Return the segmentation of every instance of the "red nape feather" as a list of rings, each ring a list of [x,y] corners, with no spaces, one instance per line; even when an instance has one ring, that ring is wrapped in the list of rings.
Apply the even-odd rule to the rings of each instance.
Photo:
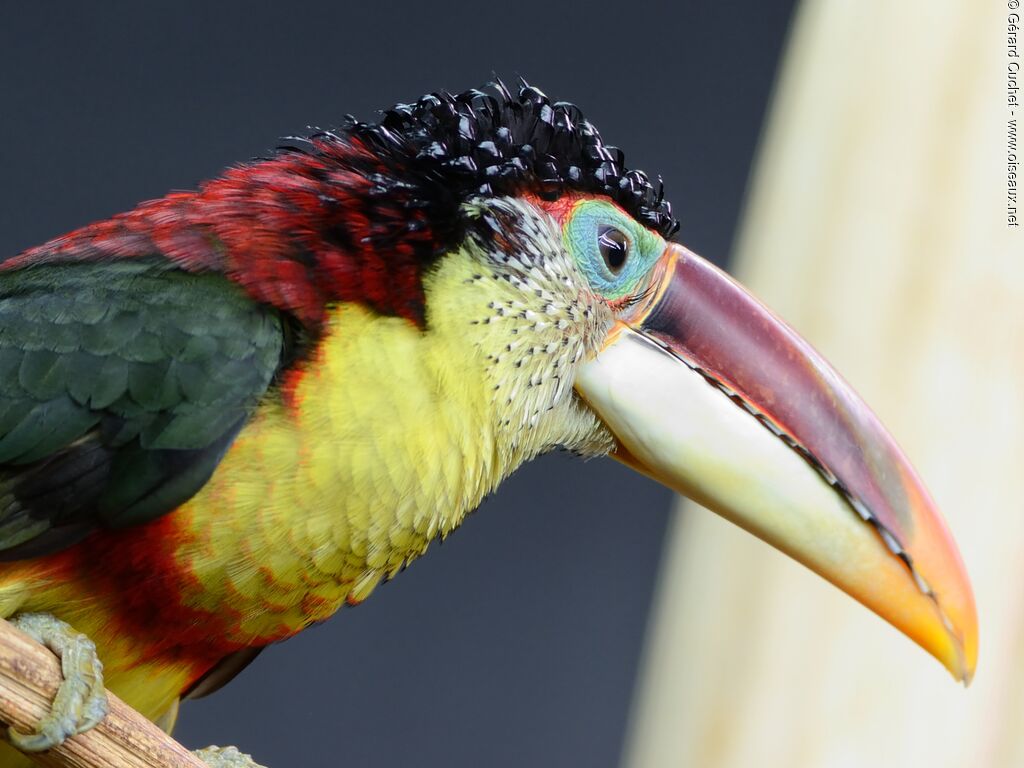
[[[400,194],[376,195],[373,173],[381,171],[377,158],[354,139],[340,140],[313,139],[314,153],[286,152],[274,158],[233,168],[193,192],[173,193],[101,222],[88,225],[0,263],[0,269],[17,269],[32,265],[75,262],[100,262],[158,257],[188,272],[220,272],[242,286],[255,299],[287,312],[315,331],[323,321],[326,304],[337,300],[360,302],[384,314],[401,316],[421,326],[424,317],[421,272],[439,245],[421,211],[410,211]]]

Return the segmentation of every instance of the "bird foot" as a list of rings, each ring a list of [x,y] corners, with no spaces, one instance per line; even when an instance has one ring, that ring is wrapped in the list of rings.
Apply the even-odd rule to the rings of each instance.
[[[230,746],[226,747],[211,746],[192,752],[210,768],[267,768],[253,761],[251,756],[240,752],[236,747]]]
[[[40,752],[59,745],[68,738],[94,728],[108,713],[108,703],[103,681],[102,666],[92,641],[66,623],[47,613],[24,613],[9,620],[11,624],[51,650],[60,659],[63,678],[49,712],[31,733],[25,733],[12,728],[8,729],[7,737],[11,744],[23,752]]]

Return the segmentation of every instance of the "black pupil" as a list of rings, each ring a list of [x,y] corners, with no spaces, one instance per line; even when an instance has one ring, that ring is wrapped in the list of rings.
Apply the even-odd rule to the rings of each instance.
[[[600,231],[598,239],[601,255],[610,271],[614,274],[618,274],[622,269],[627,259],[629,251],[629,241],[621,231],[612,227],[606,227]]]

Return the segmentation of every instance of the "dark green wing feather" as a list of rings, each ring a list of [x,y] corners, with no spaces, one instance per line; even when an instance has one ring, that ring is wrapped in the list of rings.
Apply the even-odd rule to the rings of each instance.
[[[254,301],[240,288],[218,274],[187,274],[153,261],[35,266],[0,274],[0,559],[19,559],[61,549],[97,526],[121,527],[151,520],[187,500],[205,483],[235,436],[262,397],[285,358],[285,327],[278,311]]]

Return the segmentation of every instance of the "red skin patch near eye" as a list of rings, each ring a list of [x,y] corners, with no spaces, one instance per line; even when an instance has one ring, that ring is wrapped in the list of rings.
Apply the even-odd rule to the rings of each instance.
[[[624,209],[607,196],[569,192],[562,195],[554,200],[546,200],[531,194],[524,195],[524,198],[551,215],[563,225],[572,214],[576,206],[582,202],[593,200],[600,200],[614,206],[625,216],[630,216]]]

